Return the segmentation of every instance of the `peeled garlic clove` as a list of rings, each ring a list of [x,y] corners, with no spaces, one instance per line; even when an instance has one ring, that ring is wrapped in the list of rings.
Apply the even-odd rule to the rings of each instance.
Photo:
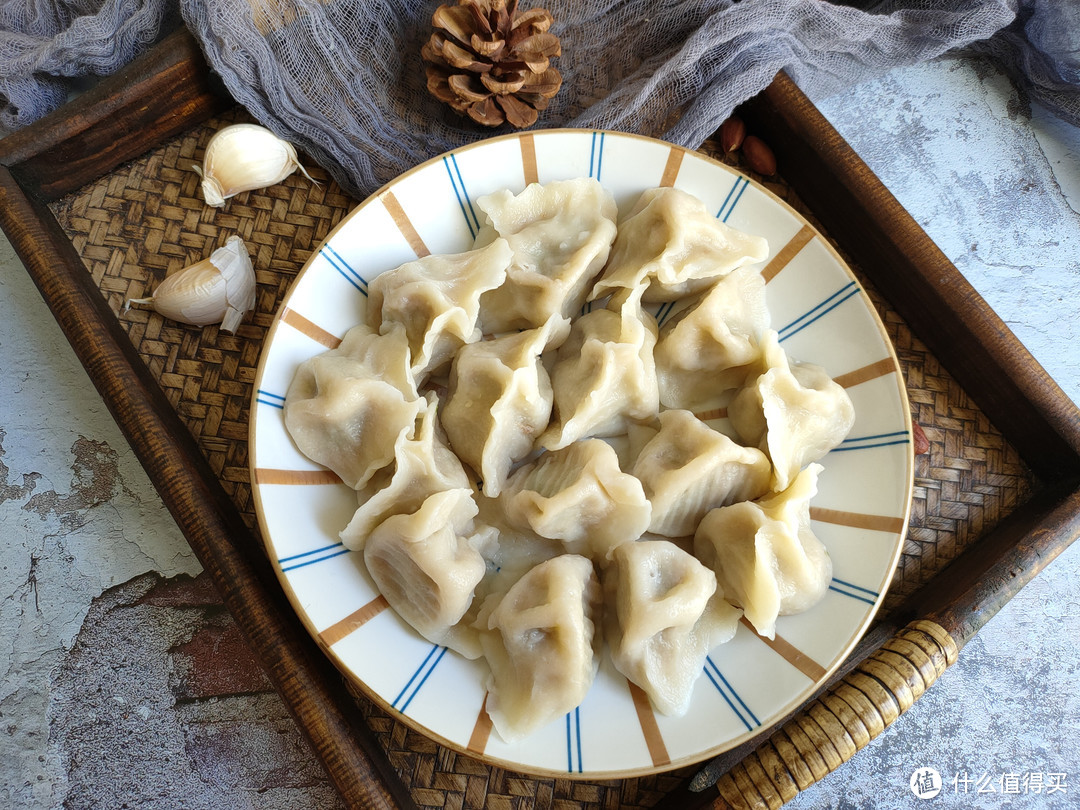
[[[269,130],[259,125],[243,123],[227,126],[216,133],[207,144],[202,167],[193,167],[202,178],[202,189],[206,203],[211,206],[223,207],[226,199],[244,191],[264,188],[279,183],[298,169],[307,177],[311,179],[298,161],[296,150],[290,143],[279,138]]]
[[[125,305],[150,305],[160,314],[169,319],[198,326],[220,323],[222,330],[233,333],[239,325],[245,313],[254,306],[256,289],[254,270],[245,244],[239,236],[231,236],[224,246],[217,249],[207,258],[167,276],[149,298],[131,299]]]

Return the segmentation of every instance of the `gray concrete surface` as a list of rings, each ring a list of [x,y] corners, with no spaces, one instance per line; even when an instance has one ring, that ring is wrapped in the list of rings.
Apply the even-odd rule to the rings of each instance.
[[[816,104],[1071,398],[1080,403],[1080,355],[1075,342],[1080,333],[1080,131],[1027,102],[1004,76],[986,61],[950,58],[902,70],[837,97],[813,99]],[[1027,586],[963,650],[959,660],[900,720],[847,764],[787,806],[798,809],[995,808],[1080,808],[1080,702],[1080,547],[1074,545]],[[942,792],[931,798],[920,799],[910,787],[912,774],[929,766],[940,773]]]
[[[335,796],[276,697],[253,672],[214,597],[196,577],[200,569],[5,240],[0,244],[0,808],[329,808]],[[814,100],[1074,400],[1080,400],[1080,354],[1073,349],[1080,296],[1080,134],[1030,105],[986,62],[949,59],[896,72],[839,96]],[[794,808],[1063,808],[1080,806],[1080,701],[1076,690],[1080,632],[1080,549],[1073,547],[1013,600],[963,651],[960,661],[895,725],[848,764],[794,800]],[[908,785],[912,773],[929,766],[939,771],[944,789],[933,799],[919,799]],[[222,663],[224,674],[208,675],[205,657]]]

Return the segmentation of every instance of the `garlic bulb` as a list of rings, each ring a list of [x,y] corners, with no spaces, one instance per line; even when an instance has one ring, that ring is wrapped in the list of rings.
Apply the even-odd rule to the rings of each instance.
[[[167,276],[149,298],[129,299],[124,309],[133,304],[152,306],[155,311],[167,318],[184,323],[201,326],[220,323],[223,330],[234,334],[246,312],[254,306],[256,289],[254,269],[246,246],[241,237],[233,235],[229,238],[224,246],[217,249],[207,258]]]
[[[216,207],[223,207],[226,199],[244,191],[263,188],[279,183],[298,169],[308,178],[312,179],[299,163],[295,148],[264,127],[253,124],[243,123],[227,126],[213,135],[206,147],[202,167],[193,167],[202,178],[202,189],[206,204]]]

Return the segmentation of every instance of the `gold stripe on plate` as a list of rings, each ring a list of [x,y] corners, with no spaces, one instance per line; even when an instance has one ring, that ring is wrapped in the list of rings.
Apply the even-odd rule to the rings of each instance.
[[[762,271],[761,274],[767,283],[773,279],[815,236],[814,230],[808,225],[804,225],[792,238],[770,261]]]
[[[402,206],[391,191],[387,190],[379,196],[385,208],[401,233],[418,258],[429,256],[430,252],[408,217]]]
[[[466,747],[468,752],[479,755],[483,754],[486,748],[493,726],[492,720],[486,709],[486,704],[488,696],[486,692],[475,724]]]
[[[341,477],[329,470],[298,470],[263,468],[256,468],[254,472],[255,483],[259,485],[329,485],[342,483]]]
[[[706,421],[716,419],[726,418],[728,414],[728,408],[717,408],[711,410],[699,412],[694,414],[699,420]]]
[[[897,367],[891,358],[884,358],[876,362],[850,372],[835,377],[833,380],[845,388],[850,388],[862,383],[895,372]]]
[[[681,166],[685,152],[682,148],[672,146],[669,153],[659,184],[660,187],[673,187]]]
[[[528,185],[538,182],[538,169],[534,138],[533,134],[526,134],[520,135],[519,139],[522,161],[522,166],[525,184]]]
[[[654,766],[661,766],[670,764],[670,757],[660,731],[652,705],[646,693],[639,686],[628,680],[627,683],[650,756]]]
[[[331,349],[337,348],[341,342],[340,338],[319,326],[304,316],[293,310],[286,308],[282,312],[280,317],[282,321],[313,340]]]
[[[375,598],[344,618],[323,630],[319,634],[320,639],[328,646],[332,646],[346,637],[388,608],[389,605],[384,596],[380,594]]]
[[[785,639],[777,634],[772,640],[759,635],[751,623],[744,615],[739,621],[771,649],[812,681],[816,682],[824,678],[827,672],[825,668]]]
[[[894,533],[898,533],[903,530],[904,522],[903,518],[897,517],[858,513],[810,506],[810,516],[812,520],[855,528]]]

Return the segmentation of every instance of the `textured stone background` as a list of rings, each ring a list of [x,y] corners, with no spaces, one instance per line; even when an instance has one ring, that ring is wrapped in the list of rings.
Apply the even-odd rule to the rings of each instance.
[[[338,801],[275,694],[269,689],[216,596],[5,240],[0,240],[0,653],[0,808],[334,808]],[[897,72],[834,98],[814,100],[1075,401],[1080,401],[1080,355],[1072,349],[1080,297],[1080,133],[1028,105],[1005,78],[984,62],[949,59]],[[1080,629],[1080,549],[1072,548],[1013,600],[963,651],[959,662],[893,727],[848,764],[794,801],[796,808],[1063,808],[1080,806],[1080,699],[1077,695]],[[1002,795],[1005,779],[1064,773],[1065,791]],[[935,767],[947,782],[941,796],[922,802],[907,787],[913,770]]]
[[[985,61],[947,58],[931,64],[901,70],[835,98],[814,98],[815,103],[1071,398],[1080,403],[1080,307],[1080,131],[1027,102],[1004,76]],[[963,650],[959,660],[894,726],[843,767],[788,805],[799,810],[823,808],[1080,808],[1080,651],[1080,547],[1074,545],[1015,597]],[[928,765],[942,774],[945,789],[933,799],[920,800],[908,789],[912,772]],[[1023,781],[1048,783],[1050,774],[1061,774],[1066,790],[1024,793]],[[1014,792],[1011,776],[1020,777],[1019,793]]]

